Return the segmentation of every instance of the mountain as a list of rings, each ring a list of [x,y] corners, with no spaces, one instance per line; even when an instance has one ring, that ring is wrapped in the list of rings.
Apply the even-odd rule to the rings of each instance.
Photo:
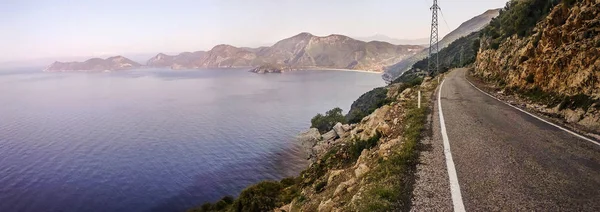
[[[250,48],[227,45],[218,45],[206,52],[183,53],[174,56],[159,54],[149,60],[146,65],[153,67],[168,67],[175,69],[213,68],[236,67],[254,67],[269,64],[296,68],[312,68],[355,69],[373,71],[383,71],[384,68],[420,51],[423,47],[415,45],[395,45],[385,42],[374,41],[370,42],[359,41],[343,35],[331,35],[323,37],[315,36],[309,33],[301,33],[295,36],[282,40],[269,47]]]
[[[397,45],[419,45],[428,46],[429,44],[429,38],[409,39],[398,39],[394,38],[381,34],[376,34],[376,35],[365,37],[355,37],[355,39],[367,42],[374,41],[381,41],[386,42]]]
[[[440,49],[447,47],[451,43],[461,37],[466,36],[474,32],[479,31],[485,27],[490,23],[492,19],[498,16],[500,9],[495,9],[493,10],[489,10],[484,13],[469,20],[460,25],[458,28],[448,34],[443,39],[439,41],[439,45]],[[412,65],[421,60],[427,57],[429,49],[427,48],[422,51],[393,65],[385,70],[384,79],[387,80],[391,80],[395,79],[412,67]]]
[[[122,56],[114,56],[106,59],[96,58],[89,59],[84,62],[60,62],[56,61],[46,68],[44,71],[49,72],[76,71],[104,71],[125,70],[138,68],[142,66],[142,65],[129,59]]]

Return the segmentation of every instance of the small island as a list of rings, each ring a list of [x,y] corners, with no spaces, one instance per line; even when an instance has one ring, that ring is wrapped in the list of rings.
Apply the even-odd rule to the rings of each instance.
[[[256,73],[258,74],[277,73],[282,73],[292,70],[288,67],[282,66],[281,65],[265,64],[250,70],[250,72]]]

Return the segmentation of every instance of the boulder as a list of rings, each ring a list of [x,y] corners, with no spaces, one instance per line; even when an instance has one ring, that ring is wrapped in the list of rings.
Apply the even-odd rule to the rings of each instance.
[[[336,130],[332,130],[322,135],[322,140],[324,141],[328,141],[333,140],[338,137],[338,134],[334,131]]]
[[[354,168],[357,168],[359,164],[360,164],[367,160],[368,159],[369,151],[370,150],[364,149],[363,149],[361,153],[361,154],[357,160],[356,165],[355,164]]]
[[[322,139],[322,137],[317,128],[312,128],[307,131],[300,133],[297,138],[298,138],[298,141],[300,141],[302,146],[311,147],[315,145],[316,143]]]
[[[355,174],[356,178],[360,178],[366,174],[366,173],[370,171],[370,168],[365,164],[360,164],[355,170]]]
[[[299,134],[297,137],[298,143],[299,141],[305,153],[305,157],[308,159],[312,157],[314,153],[313,148],[322,138],[317,128],[312,128],[307,131]]]
[[[399,144],[401,139],[400,138],[396,138],[388,141],[380,145],[380,147],[378,151],[379,155],[383,157],[387,157],[391,152],[390,150],[395,146]]]
[[[343,124],[339,122],[337,123],[335,124],[337,125],[334,125],[333,129],[335,132],[339,137],[343,137],[343,136],[346,132],[346,130],[344,130],[343,125]]]
[[[346,132],[350,131],[354,128],[350,125],[346,124],[344,125],[342,125],[342,129]]]
[[[332,181],[340,175],[343,171],[344,170],[333,170],[329,175],[327,184],[330,185],[331,185]]]
[[[345,191],[349,191],[350,187],[356,183],[356,180],[353,178],[350,179],[350,180],[340,183],[334,192],[334,197],[335,197],[341,194]]]
[[[565,118],[568,123],[576,123],[580,121],[585,113],[586,112],[581,109],[573,110],[569,109],[565,109],[567,110],[564,110]]]
[[[326,201],[322,201],[319,205],[318,208],[318,212],[331,212],[333,209],[334,204],[332,200],[333,199],[330,199]]]
[[[291,212],[291,204],[292,203],[288,204],[276,209],[274,209],[274,212]]]

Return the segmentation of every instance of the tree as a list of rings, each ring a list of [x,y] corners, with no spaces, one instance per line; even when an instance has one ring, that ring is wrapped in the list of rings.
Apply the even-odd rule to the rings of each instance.
[[[338,107],[337,107],[327,111],[325,115],[320,114],[320,113],[311,119],[311,126],[312,128],[316,128],[318,129],[320,133],[325,133],[333,128],[334,125],[339,122],[344,123],[346,123],[346,120],[343,114],[342,115],[343,110]]]

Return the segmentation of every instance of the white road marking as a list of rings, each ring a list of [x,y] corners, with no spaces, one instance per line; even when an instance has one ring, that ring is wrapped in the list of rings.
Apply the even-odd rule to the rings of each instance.
[[[440,85],[438,96],[439,119],[440,119],[441,132],[443,140],[444,151],[448,173],[450,183],[451,195],[455,212],[464,212],[465,210],[464,204],[462,198],[461,192],[457,176],[456,171],[451,152],[450,147],[448,136],[446,131],[445,122],[442,110],[441,97],[441,92],[445,81],[444,79]]]
[[[543,122],[560,129],[564,131],[582,139],[588,141],[597,145],[600,146],[600,143],[597,142],[584,136],[578,134],[574,132],[564,128],[560,126],[545,120],[528,112],[517,107],[507,103],[483,91],[477,87],[468,80],[466,80],[468,83],[479,91],[488,96],[511,107],[516,109]]]

